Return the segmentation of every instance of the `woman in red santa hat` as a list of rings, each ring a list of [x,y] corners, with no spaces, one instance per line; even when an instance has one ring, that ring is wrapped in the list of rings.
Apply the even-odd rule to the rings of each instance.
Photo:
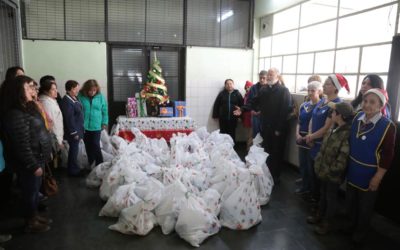
[[[382,179],[391,164],[394,155],[394,151],[396,131],[394,124],[380,112],[387,102],[387,94],[385,90],[376,88],[366,91],[363,96],[362,111],[357,114],[353,121],[350,136],[350,153],[347,176],[347,185],[346,196],[348,212],[352,220],[353,241],[360,244],[365,239],[373,211],[378,189]]]
[[[338,97],[338,94],[341,89],[344,88],[349,92],[349,88],[348,83],[346,79],[343,75],[339,74],[330,74],[323,84],[323,94],[327,97],[323,97],[317,106],[313,110],[312,116],[309,127],[309,134],[305,138],[307,144],[311,145],[310,152],[312,160],[311,161],[312,166],[314,166],[314,161],[320,149],[324,135],[330,129],[333,124],[331,117],[331,109],[328,105],[329,102],[337,103],[342,102],[342,99]],[[320,188],[319,181],[315,175],[314,171],[312,171],[313,175],[310,177],[311,195],[311,201],[318,202],[319,198],[319,194]],[[317,210],[315,214],[307,218],[307,223],[315,224],[319,222],[321,218]]]

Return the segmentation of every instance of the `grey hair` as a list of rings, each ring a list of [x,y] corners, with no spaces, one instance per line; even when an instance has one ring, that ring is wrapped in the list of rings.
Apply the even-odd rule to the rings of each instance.
[[[268,70],[274,71],[278,76],[280,74],[279,70],[277,68],[273,67],[272,67]]]
[[[265,70],[261,70],[259,74],[259,76],[263,75],[267,75],[269,73]]]
[[[308,85],[308,89],[322,90],[322,83],[318,81],[311,81]]]

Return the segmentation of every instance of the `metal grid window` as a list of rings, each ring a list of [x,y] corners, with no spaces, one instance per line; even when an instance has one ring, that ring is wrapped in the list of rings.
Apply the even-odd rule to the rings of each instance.
[[[145,38],[146,2],[144,1],[122,0],[114,0],[108,2],[108,40],[111,41],[136,42],[145,42]]]
[[[189,46],[193,45],[200,46],[247,48],[252,46],[251,29],[252,4],[251,0],[112,0],[31,0],[22,2],[22,15],[23,39],[64,40],[83,41],[131,42],[132,43],[150,45],[158,44],[162,45]]]
[[[0,81],[4,80],[7,69],[10,67],[16,66],[20,64],[20,50],[18,40],[18,29],[17,20],[18,18],[17,13],[16,6],[10,5],[8,1],[4,1],[0,0],[0,37],[3,39],[0,39]]]
[[[353,98],[358,94],[363,77],[370,73],[377,73],[386,82],[388,73],[392,36],[396,34],[398,25],[398,1],[389,0],[379,1],[368,1],[368,4],[359,4],[354,5],[354,1],[346,0],[311,0],[270,15],[261,19],[259,63],[259,70],[275,67],[280,70],[287,86],[291,92],[302,92],[306,90],[308,77],[313,74],[317,74],[324,78],[334,72],[342,73],[348,80],[351,91],[349,95],[344,91],[338,92],[341,97]],[[291,22],[286,22],[289,15]]]
[[[105,18],[104,9],[104,0],[88,0],[84,1],[78,0],[65,0],[65,22],[66,40],[98,41],[105,41],[104,32],[105,28],[104,23],[104,16]]]

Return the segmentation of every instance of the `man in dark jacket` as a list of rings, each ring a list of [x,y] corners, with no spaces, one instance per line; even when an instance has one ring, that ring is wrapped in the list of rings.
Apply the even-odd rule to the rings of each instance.
[[[277,69],[272,68],[267,71],[267,84],[262,86],[259,90],[258,95],[249,101],[249,105],[243,109],[250,108],[255,111],[260,111],[261,129],[261,134],[263,138],[263,145],[265,150],[269,155],[267,159],[267,164],[270,170],[276,184],[279,183],[280,171],[283,161],[288,126],[287,119],[291,111],[292,99],[288,89],[279,82],[278,77],[279,73]],[[240,115],[242,111],[236,110],[234,115]]]
[[[265,70],[261,70],[259,74],[259,82],[252,86],[249,92],[248,99],[247,103],[251,103],[251,100],[258,96],[260,89],[267,84],[267,73],[269,73]],[[251,111],[252,119],[252,126],[253,138],[255,138],[257,134],[261,132],[260,112],[252,110],[250,106],[244,106],[242,110]]]
[[[234,83],[232,79],[226,79],[224,89],[219,93],[215,101],[213,109],[213,113],[212,117],[215,119],[219,119],[220,133],[229,134],[232,138],[235,144],[235,133],[237,122],[238,117],[234,115],[235,106],[241,107],[243,104],[243,97],[237,89],[234,89]]]

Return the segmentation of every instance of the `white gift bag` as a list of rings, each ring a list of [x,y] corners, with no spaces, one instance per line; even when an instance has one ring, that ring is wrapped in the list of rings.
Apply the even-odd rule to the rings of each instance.
[[[117,231],[126,234],[134,234],[143,236],[148,234],[153,228],[156,224],[156,218],[154,214],[146,208],[144,200],[130,207],[126,208],[122,210],[117,223],[109,227],[109,229]]]
[[[183,201],[176,224],[175,229],[179,236],[191,244],[192,246],[199,247],[200,245],[206,238],[219,232],[221,226],[216,216],[206,210],[206,207],[202,199],[191,194],[187,192],[187,196]]]

